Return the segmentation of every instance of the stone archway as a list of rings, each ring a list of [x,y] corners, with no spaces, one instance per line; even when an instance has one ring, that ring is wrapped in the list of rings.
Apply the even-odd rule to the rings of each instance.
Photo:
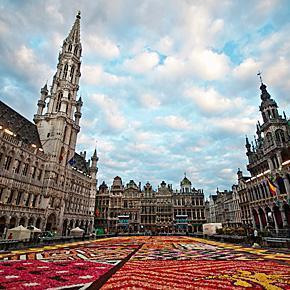
[[[14,228],[16,225],[17,220],[16,217],[12,217],[10,220],[9,225],[9,229]]]
[[[28,221],[28,226],[34,226],[34,217],[30,217]]]
[[[65,236],[67,235],[68,224],[68,220],[66,220],[68,219],[64,220],[63,224],[63,228],[62,235]]]
[[[265,214],[262,208],[259,208],[258,211],[260,218],[263,228],[265,228],[267,226],[267,222]]]
[[[45,230],[48,231],[52,231],[56,230],[56,217],[54,213],[53,213],[49,215],[47,219],[46,226]]]
[[[252,210],[254,221],[254,225],[255,223],[256,228],[260,229],[260,224],[257,211],[254,209]]]
[[[41,227],[41,218],[39,218],[41,217],[37,218],[35,225],[35,227],[40,229]]]
[[[19,223],[20,226],[21,224],[24,228],[26,225],[27,218],[25,217],[21,217]]]
[[[278,229],[282,229],[283,227],[283,223],[282,216],[280,210],[278,206],[274,206],[273,208],[274,216],[275,217]]]
[[[74,227],[74,220],[71,220],[69,224],[69,230],[73,229]]]
[[[6,217],[4,216],[3,215],[0,219],[0,238],[4,233],[6,225]]]

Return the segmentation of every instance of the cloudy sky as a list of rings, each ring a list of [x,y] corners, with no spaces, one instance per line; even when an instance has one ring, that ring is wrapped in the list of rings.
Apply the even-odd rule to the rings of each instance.
[[[86,150],[91,155],[97,141],[99,159],[99,182],[105,181],[110,184],[114,176],[120,175],[125,183],[132,179],[143,183],[149,181],[156,187],[163,180],[177,188],[185,172],[196,188],[203,188],[206,194],[214,193],[215,189],[230,189],[232,184],[236,182],[236,173],[238,166],[246,173],[246,160],[244,142],[246,133],[252,140],[255,133],[255,124],[260,117],[259,110],[260,99],[258,71],[262,71],[264,80],[272,97],[277,101],[281,112],[285,110],[288,116],[290,111],[290,6],[288,0],[238,1],[211,1],[170,0],[166,1],[112,0],[78,1],[38,0],[16,1],[0,0],[0,99],[31,120],[35,112],[40,89],[47,80],[50,85],[56,68],[58,52],[74,21],[77,11],[81,9],[81,36],[83,48],[82,75],[79,92],[84,102],[80,133],[78,137],[78,151]]]

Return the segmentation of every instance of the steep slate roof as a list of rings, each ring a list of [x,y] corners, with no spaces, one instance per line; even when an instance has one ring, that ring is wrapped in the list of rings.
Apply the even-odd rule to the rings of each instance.
[[[28,144],[34,144],[38,147],[40,148],[42,147],[36,125],[28,120],[24,117],[15,111],[7,105],[0,101],[0,123],[3,127],[8,129],[14,133],[17,137],[23,141]]]
[[[75,162],[74,167],[79,170],[80,170],[85,173],[88,174],[89,174],[89,167],[87,162],[82,156],[77,153],[75,153],[74,156],[74,160]]]

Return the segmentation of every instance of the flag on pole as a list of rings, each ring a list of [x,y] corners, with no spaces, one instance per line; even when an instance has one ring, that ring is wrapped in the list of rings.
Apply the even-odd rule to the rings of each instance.
[[[272,196],[277,196],[277,186],[267,177],[266,176],[268,183],[269,189]]]

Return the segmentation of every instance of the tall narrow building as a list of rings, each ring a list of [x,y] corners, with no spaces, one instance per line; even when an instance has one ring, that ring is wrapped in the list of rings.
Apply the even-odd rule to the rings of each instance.
[[[97,181],[97,165],[98,159],[96,149],[89,161],[86,157],[86,152],[76,153],[77,136],[80,130],[81,108],[83,104],[82,100],[77,94],[79,87],[82,48],[80,38],[80,13],[78,13],[72,28],[64,42],[58,57],[57,69],[52,81],[51,90],[48,89],[47,84],[43,87],[37,104],[38,108],[34,118],[35,125],[23,117],[8,106],[0,102],[0,223],[0,234],[4,233],[9,228],[19,225],[27,226],[33,225],[44,230],[53,231],[61,235],[67,235],[72,228],[79,226],[87,233],[93,231],[95,201]]]
[[[82,98],[77,98],[77,94],[79,87],[79,80],[81,75],[80,71],[81,61],[80,61],[82,49],[80,41],[80,13],[78,13],[74,24],[68,36],[63,43],[62,50],[59,54],[57,68],[57,70],[54,76],[50,92],[49,93],[46,85],[42,88],[40,98],[38,102],[38,109],[37,113],[34,117],[34,121],[37,126],[40,138],[44,151],[50,156],[50,160],[57,162],[65,167],[68,161],[74,156],[77,138],[77,135],[80,130],[79,123],[81,116]],[[46,101],[48,101],[47,111],[44,112]]]

